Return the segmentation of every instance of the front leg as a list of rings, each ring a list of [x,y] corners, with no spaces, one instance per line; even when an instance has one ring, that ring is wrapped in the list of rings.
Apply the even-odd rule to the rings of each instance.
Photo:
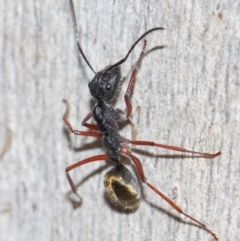
[[[136,75],[141,63],[143,57],[147,42],[148,41],[144,40],[144,44],[140,55],[132,73],[128,86],[125,96],[124,96],[127,109],[126,118],[127,120],[131,115],[132,111],[132,107],[130,99],[130,95],[136,80]]]
[[[71,132],[76,135],[89,136],[100,138],[102,138],[102,134],[100,132],[94,131],[84,131],[74,130],[68,119],[68,116],[70,111],[70,107],[68,101],[65,99],[62,100],[66,103],[66,106],[67,104],[66,110],[63,117],[63,120],[66,125]]]
[[[83,118],[82,125],[90,129],[95,130],[99,130],[98,126],[95,124],[91,124],[87,123],[88,120],[92,118],[92,116],[93,116],[91,112],[89,113],[88,114],[84,119]]]

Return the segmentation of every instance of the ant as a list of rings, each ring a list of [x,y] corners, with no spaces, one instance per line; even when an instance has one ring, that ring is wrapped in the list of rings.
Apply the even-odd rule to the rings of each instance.
[[[145,40],[139,57],[131,75],[127,90],[125,96],[124,95],[127,111],[125,112],[121,110],[112,108],[111,103],[121,83],[120,65],[124,63],[136,45],[147,35],[155,31],[165,30],[161,27],[152,28],[139,37],[132,46],[125,57],[116,63],[107,67],[96,73],[85,56],[79,42],[76,18],[73,1],[69,0],[74,24],[77,46],[80,53],[89,67],[95,75],[91,82],[88,84],[92,97],[96,100],[96,104],[92,111],[82,120],[82,125],[90,130],[86,131],[79,131],[73,129],[68,119],[70,108],[67,100],[63,100],[66,104],[66,110],[63,119],[70,132],[76,135],[101,138],[107,154],[93,156],[80,161],[66,168],[66,176],[73,192],[79,199],[80,206],[82,199],[78,193],[75,185],[69,173],[72,170],[85,164],[97,161],[104,161],[109,160],[116,166],[104,176],[104,182],[107,196],[114,205],[129,211],[135,211],[139,205],[139,198],[138,186],[135,179],[129,170],[123,164],[121,160],[121,156],[127,156],[134,164],[138,174],[142,182],[163,199],[177,211],[196,223],[212,235],[217,241],[218,239],[215,233],[205,226],[206,225],[186,213],[178,206],[160,191],[147,181],[141,162],[136,156],[132,154],[128,146],[130,144],[134,145],[153,146],[181,152],[195,154],[203,156],[207,158],[213,158],[219,156],[220,152],[213,154],[198,152],[179,147],[147,141],[130,140],[123,137],[119,134],[117,123],[126,120],[131,116],[132,110],[132,106],[130,100],[130,94],[133,88],[136,79],[136,75],[145,51],[147,41]],[[96,123],[87,123],[92,117]]]

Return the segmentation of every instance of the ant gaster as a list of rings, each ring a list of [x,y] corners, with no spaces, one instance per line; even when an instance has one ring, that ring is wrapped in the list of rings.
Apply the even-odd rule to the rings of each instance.
[[[111,107],[110,102],[115,95],[121,81],[120,65],[126,61],[129,55],[138,42],[151,32],[165,29],[161,27],[150,29],[137,39],[128,52],[126,56],[115,64],[107,67],[96,73],[88,61],[80,46],[78,35],[77,24],[74,7],[72,0],[70,0],[70,4],[74,23],[77,44],[79,51],[87,64],[96,75],[89,84],[89,88],[92,96],[97,102],[93,110],[83,120],[82,125],[91,130],[83,131],[74,130],[68,120],[68,116],[70,108],[68,102],[64,100],[67,106],[63,119],[69,130],[76,135],[97,137],[103,139],[103,144],[107,154],[94,156],[80,161],[66,168],[66,174],[72,190],[80,199],[79,206],[83,198],[77,192],[76,187],[71,178],[68,172],[74,169],[85,164],[97,161],[104,161],[108,159],[116,166],[106,174],[104,180],[104,184],[106,189],[106,193],[110,201],[115,205],[126,210],[135,211],[139,205],[139,197],[138,186],[132,174],[121,162],[121,156],[127,156],[134,164],[141,181],[145,183],[148,187],[167,202],[177,211],[198,224],[212,235],[218,241],[216,234],[199,221],[186,213],[165,195],[148,182],[145,176],[142,164],[138,158],[132,154],[128,146],[130,144],[148,146],[153,146],[181,152],[201,155],[205,157],[212,158],[221,155],[220,151],[214,154],[204,153],[189,150],[179,147],[146,141],[140,141],[130,140],[120,136],[116,123],[122,121],[126,120],[131,116],[132,110],[132,106],[129,97],[134,85],[138,68],[139,68],[146,46],[146,40],[144,40],[144,44],[140,55],[132,73],[125,96],[124,95],[127,110],[126,113],[120,110]],[[96,124],[87,123],[92,117]]]

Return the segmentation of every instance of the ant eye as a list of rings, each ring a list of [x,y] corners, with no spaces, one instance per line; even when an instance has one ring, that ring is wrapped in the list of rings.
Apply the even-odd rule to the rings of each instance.
[[[106,89],[106,90],[110,90],[111,89],[111,85],[109,84],[107,84]]]

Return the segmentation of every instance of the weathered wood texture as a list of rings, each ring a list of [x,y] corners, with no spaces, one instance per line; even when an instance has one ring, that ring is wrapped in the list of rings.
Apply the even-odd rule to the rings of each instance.
[[[221,241],[240,240],[240,152],[240,1],[95,1],[75,0],[77,18],[79,23],[81,44],[89,60],[95,69],[99,70],[123,57],[137,37],[148,29],[157,26],[166,27],[165,31],[152,33],[148,38],[147,50],[164,45],[163,49],[157,48],[146,55],[143,60],[132,96],[133,110],[132,120],[137,131],[131,134],[131,125],[126,125],[120,132],[125,136],[182,146],[199,151],[212,152],[222,151],[222,155],[214,159],[199,158],[154,148],[135,148],[137,156],[141,159],[148,179],[187,212],[203,222],[218,234]],[[83,206],[75,211],[66,196],[70,189],[65,176],[65,167],[79,160],[104,151],[93,138],[76,137],[71,134],[69,140],[65,134],[62,118],[65,108],[61,98],[67,98],[71,106],[70,120],[76,129],[84,129],[80,123],[93,105],[87,86],[93,74],[78,54],[75,44],[74,33],[68,0],[52,1],[1,1],[0,6],[0,111],[0,145],[4,145],[4,141],[8,128],[12,133],[12,139],[8,149],[0,158],[0,241],[51,241],[109,240],[114,241],[129,240],[133,241],[180,240],[210,240],[211,236],[180,215],[144,185],[142,185],[142,201],[138,211],[128,215],[111,210],[104,197],[103,178],[107,168],[104,162],[86,165],[72,172],[73,179],[76,183],[84,181],[78,188],[84,199]],[[122,67],[122,75],[126,78],[116,106],[124,109],[123,94],[134,64],[143,44],[139,44],[129,59]],[[125,161],[131,170],[130,162]]]

